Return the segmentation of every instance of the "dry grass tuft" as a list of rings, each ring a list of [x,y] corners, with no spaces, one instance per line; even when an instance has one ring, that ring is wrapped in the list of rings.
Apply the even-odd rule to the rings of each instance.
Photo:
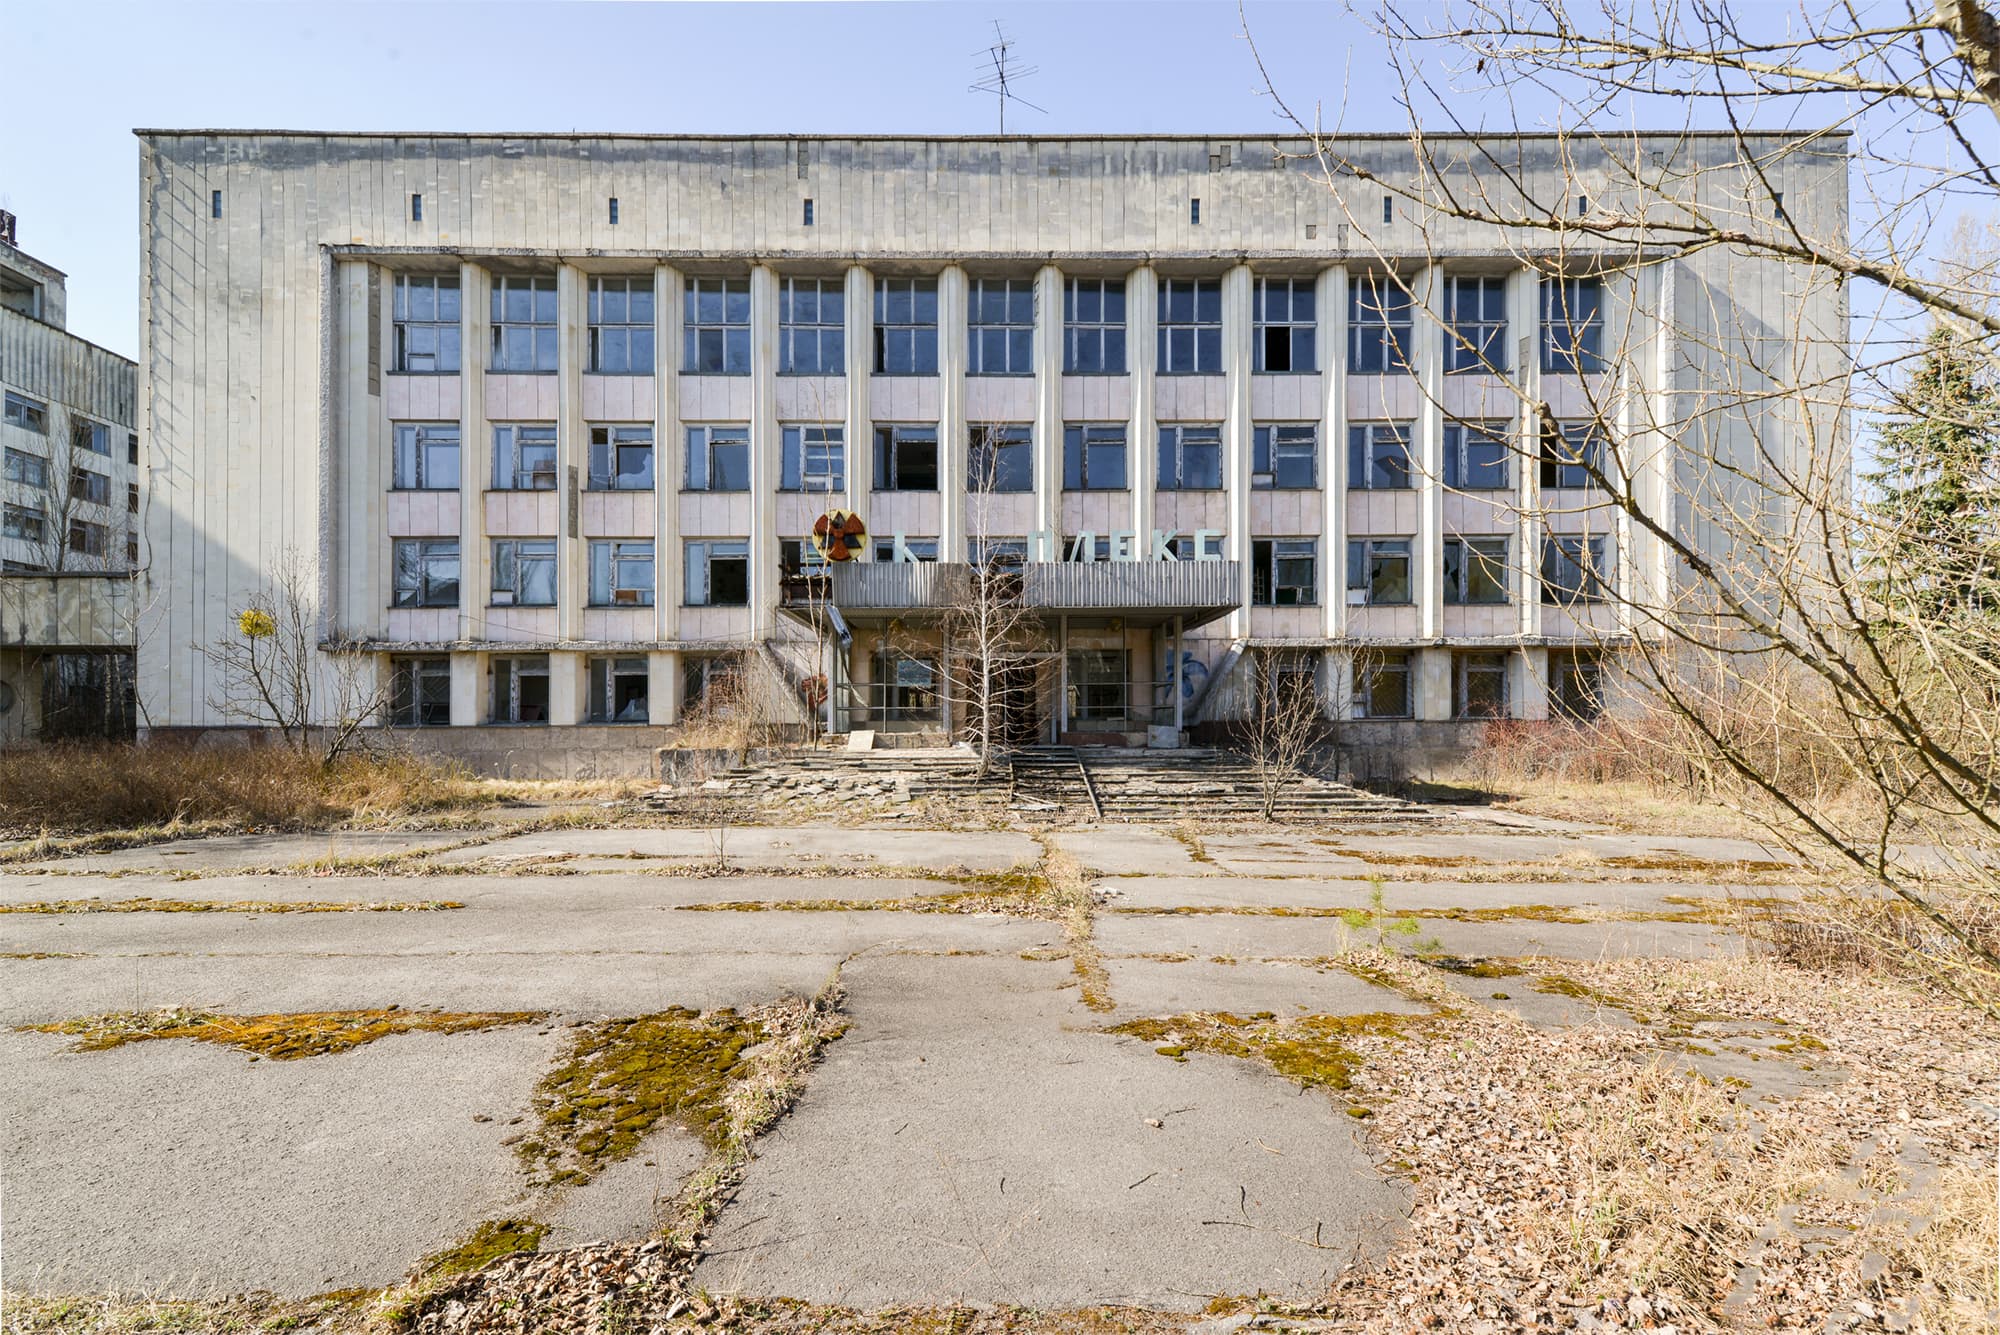
[[[328,765],[275,744],[206,748],[161,744],[74,744],[0,752],[0,827],[26,835],[205,825],[310,828],[348,820],[378,821],[490,803],[494,795],[462,772],[402,753],[353,754]]]
[[[463,909],[464,902],[446,900],[424,901],[285,901],[243,900],[235,901],[162,899],[142,896],[119,900],[77,899],[0,904],[0,914],[72,915],[106,913],[248,913],[430,912]]]
[[[1070,854],[1046,840],[1042,872],[1047,888],[1047,897],[1063,923],[1073,969],[1078,980],[1082,1003],[1092,1011],[1107,1012],[1115,1008],[1109,993],[1109,976],[1094,940],[1095,896],[1079,862]]]

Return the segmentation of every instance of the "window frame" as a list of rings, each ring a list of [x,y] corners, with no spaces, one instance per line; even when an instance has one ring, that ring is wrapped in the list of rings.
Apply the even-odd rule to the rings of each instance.
[[[1446,422],[1444,429],[1444,487],[1466,492],[1487,491],[1505,491],[1511,488],[1513,449],[1511,424],[1488,422]],[[1478,441],[1497,443],[1499,481],[1490,485],[1471,481],[1474,466],[1470,449]],[[1480,469],[1490,471],[1489,466],[1482,463]]]
[[[1439,331],[1444,345],[1444,371],[1448,374],[1483,373],[1504,373],[1510,368],[1507,353],[1507,278],[1475,274],[1448,274],[1445,279],[1443,328]],[[1471,289],[1473,311],[1468,319],[1463,308],[1467,289]],[[1497,300],[1497,317],[1488,298]]]
[[[392,491],[457,491],[461,488],[463,473],[463,446],[460,422],[397,422],[392,424]],[[448,434],[452,479],[449,485],[432,484],[431,451],[443,448],[444,440],[432,441],[429,437],[433,433]]]
[[[1220,278],[1159,278],[1156,295],[1156,376],[1213,376],[1223,374],[1221,290]],[[1184,298],[1186,305],[1180,315],[1173,314],[1174,307]]]
[[[911,538],[905,534],[902,544],[917,564],[934,563],[939,560],[940,542],[936,537]],[[872,559],[878,563],[893,563],[895,559],[895,538],[891,536],[874,538],[872,549]]]
[[[1079,423],[1064,423],[1063,491],[1130,491],[1129,431],[1125,423]],[[1118,447],[1118,481],[1114,483],[1092,483],[1090,462],[1095,449],[1106,448],[1114,444]]]
[[[934,277],[876,277],[874,290],[873,375],[904,377],[927,377],[939,374],[939,339],[938,280]],[[900,304],[904,307],[901,318],[892,318]]]
[[[1453,717],[1460,720],[1479,721],[1503,719],[1511,716],[1508,682],[1508,653],[1503,650],[1455,650],[1452,655],[1453,701]],[[1476,712],[1472,707],[1471,689],[1474,675],[1482,677],[1498,677],[1498,691],[1491,712]]]
[[[73,412],[70,423],[70,436],[73,449],[95,454],[108,459],[112,457],[110,441],[111,429],[109,425]]]
[[[1555,650],[1550,653],[1548,696],[1550,717],[1576,723],[1587,723],[1601,716],[1604,710],[1604,661],[1601,655],[1575,650],[1565,651]]]
[[[101,559],[109,556],[111,546],[110,527],[75,516],[69,518],[66,549],[74,554]]]
[[[1412,607],[1416,601],[1414,540],[1410,537],[1370,537],[1351,537],[1347,541],[1346,589],[1348,605],[1362,607]],[[1399,599],[1377,598],[1376,589],[1383,576],[1383,562],[1401,558],[1405,596]],[[1364,596],[1357,601],[1353,595],[1358,591]]]
[[[1129,372],[1129,355],[1125,279],[1066,277],[1064,285],[1063,333],[1063,375],[1123,375]],[[1086,347],[1095,348],[1095,365],[1087,365],[1079,353]],[[1095,311],[1095,319],[1080,318],[1085,310]],[[1115,303],[1115,320],[1105,312]],[[1115,359],[1107,354],[1115,347]]]
[[[587,426],[586,490],[600,492],[653,491],[656,486],[656,445],[652,423],[594,423]],[[628,474],[624,467],[628,451],[644,453],[643,473]],[[630,483],[625,482],[628,477],[640,479]]]
[[[912,651],[877,648],[870,656],[870,679],[867,685],[867,707],[870,723],[914,723],[943,721],[943,681],[937,657]],[[925,668],[929,676],[928,684],[904,683],[900,669],[907,663]],[[895,703],[914,698],[922,703]]]
[[[1225,482],[1221,423],[1160,423],[1158,429],[1158,445],[1156,489],[1160,491],[1187,492],[1221,491]],[[1195,449],[1212,453],[1213,473],[1191,479],[1187,478],[1191,443]],[[1206,481],[1206,476],[1213,476],[1213,483]],[[1197,433],[1192,442],[1189,433]]]
[[[682,373],[695,375],[744,376],[751,374],[752,346],[751,334],[752,310],[749,276],[725,277],[690,277],[685,280],[682,305],[683,346]],[[716,356],[711,361],[703,345],[709,341]]]
[[[463,367],[462,328],[463,306],[458,274],[411,274],[397,273],[392,286],[392,330],[391,373],[410,375],[458,375]],[[410,292],[419,286],[430,289],[430,319],[417,317]],[[426,352],[413,347],[413,330],[433,331],[432,348]],[[447,290],[456,313],[447,319],[442,313]],[[429,358],[432,364],[424,368],[415,364],[421,358]]]
[[[69,483],[69,498],[73,502],[109,507],[111,494],[111,477],[73,462],[71,467]]]
[[[1034,347],[1036,292],[1033,278],[974,278],[969,282],[967,313],[967,375],[987,377],[1029,377],[1035,374]],[[997,287],[1001,319],[985,319],[984,300]],[[988,367],[985,352],[992,347],[999,348],[1002,370]],[[982,331],[989,334],[999,331],[996,341],[981,338]],[[1016,303],[1025,298],[1025,319]]]
[[[1373,659],[1365,658],[1353,678],[1351,710],[1354,717],[1366,720],[1388,719],[1409,719],[1414,717],[1411,656],[1407,650],[1384,651],[1369,651]],[[1378,708],[1377,682],[1384,677],[1398,678],[1401,684],[1401,707],[1392,712]]]
[[[749,607],[750,593],[750,544],[747,538],[703,537],[683,539],[683,607]],[[713,569],[717,560],[742,563],[743,595],[740,600],[716,601],[714,593]],[[697,573],[700,581],[697,599]]]
[[[559,595],[557,541],[554,537],[502,537],[490,539],[489,607],[551,608],[557,605]],[[546,600],[530,601],[523,594],[524,578],[523,567],[529,563],[545,569]]]
[[[845,429],[842,423],[796,423],[781,426],[781,462],[779,488],[780,492],[805,494],[837,494],[845,492],[847,483]]]
[[[587,338],[585,369],[588,374],[631,376],[655,374],[657,367],[657,304],[653,278],[613,275],[596,275],[589,278],[586,301]],[[616,321],[604,318],[613,292],[620,298],[625,317]],[[623,346],[622,367],[608,366],[607,348]],[[632,314],[635,299],[643,295],[647,313],[643,321]],[[643,359],[636,353],[643,344]]]
[[[1392,422],[1359,422],[1349,424],[1349,467],[1346,482],[1348,491],[1406,491],[1416,487],[1416,471],[1411,449],[1414,434],[1414,423]],[[1401,482],[1378,484],[1374,481],[1376,469],[1388,457],[1379,453],[1386,442],[1399,447],[1401,462]],[[1393,466],[1385,470],[1392,478],[1397,472]]]
[[[743,494],[751,489],[751,432],[748,424],[728,423],[686,424],[681,491],[688,493]],[[718,470],[716,466],[718,444],[733,454],[741,449],[741,486],[715,486]],[[697,461],[700,466],[697,480]]]
[[[489,490],[507,492],[557,491],[560,471],[559,464],[558,427],[552,423],[494,423],[491,485]],[[525,467],[523,461],[524,444],[539,450],[547,448],[548,469]],[[534,480],[546,476],[547,486],[534,485]],[[523,440],[522,431],[535,433],[532,440]],[[503,459],[505,463],[505,475],[511,484],[503,484]],[[523,477],[530,479],[530,486],[519,485]]]
[[[1253,374],[1316,374],[1318,369],[1317,283],[1315,279],[1294,277],[1263,277],[1257,279],[1253,292]],[[1275,369],[1271,364],[1274,345],[1272,334],[1284,331],[1285,366]],[[1273,318],[1274,296],[1281,288],[1284,292],[1282,319]],[[1306,308],[1303,318],[1298,311],[1302,297]],[[1302,362],[1299,355],[1302,335],[1305,355]]]
[[[0,479],[36,490],[46,490],[48,485],[48,460],[39,454],[7,447],[4,456],[4,473],[0,473]]]
[[[1034,488],[1034,429],[1032,423],[970,423],[968,428],[966,488],[968,494],[998,495],[1031,493]],[[1008,457],[1026,460],[1025,468],[1017,470],[1019,485],[984,485],[989,479],[997,484],[1012,479],[1005,462]],[[991,468],[982,461],[982,454],[992,454]]]
[[[495,655],[491,658],[488,671],[490,700],[489,723],[498,726],[543,726],[549,724],[553,699],[552,680],[548,653]],[[541,718],[522,717],[526,709],[522,687],[527,680],[540,680],[542,684]],[[503,676],[507,689],[503,705],[501,686]]]
[[[1371,270],[1352,276],[1349,287],[1348,310],[1348,373],[1358,375],[1395,375],[1413,372],[1415,297],[1399,279],[1385,271]]]
[[[655,605],[657,574],[655,539],[648,538],[596,538],[588,540],[586,607],[596,609],[650,608]],[[644,584],[628,583],[626,571],[644,564]]]
[[[1268,537],[1252,539],[1252,607],[1318,607],[1318,557],[1319,541],[1317,537]],[[1284,562],[1307,562],[1309,573],[1309,584],[1280,580]],[[1282,596],[1288,590],[1295,596],[1288,599]]]
[[[46,540],[48,519],[47,513],[44,507],[9,501],[0,510],[0,536],[27,542],[40,543]]]
[[[463,573],[461,543],[458,537],[410,537],[392,539],[391,586],[391,609],[457,609],[461,606]],[[406,592],[403,579],[406,551],[414,551],[418,560],[416,585],[413,591]],[[445,601],[437,591],[447,582],[433,572],[433,564],[449,561],[454,569],[449,581],[451,592],[450,601]]]
[[[1070,648],[1068,652],[1067,675],[1074,698],[1071,711],[1072,720],[1079,723],[1122,721],[1129,720],[1132,714],[1132,672],[1131,655],[1129,649]],[[1094,675],[1081,670],[1082,666],[1093,661],[1100,667],[1116,666],[1116,677]]]
[[[4,392],[4,400],[0,400],[0,422],[27,431],[46,436],[48,432],[48,403],[15,391],[9,390]]]
[[[391,660],[391,687],[387,710],[389,727],[437,727],[451,725],[451,658],[447,655],[392,655]],[[434,684],[440,678],[444,686],[442,702],[426,698],[425,684]],[[439,709],[441,703],[442,717],[429,716]]]
[[[487,370],[493,374],[556,374],[560,360],[560,299],[557,279],[552,276],[520,275],[495,275],[491,281],[490,355]],[[518,319],[506,312],[513,293],[526,292],[528,301],[528,319]],[[509,364],[512,352],[524,342],[527,348],[526,367]]]
[[[1253,425],[1251,489],[1261,491],[1317,490],[1320,484],[1319,459],[1319,423],[1271,423]],[[1301,436],[1303,432],[1304,456],[1308,478],[1303,482],[1283,482],[1278,464],[1283,457],[1296,462]],[[1280,450],[1283,446],[1292,446],[1289,455]],[[1293,433],[1289,439],[1282,439],[1283,433]],[[1269,477],[1269,482],[1259,482],[1259,477]]]
[[[645,655],[588,655],[585,663],[587,682],[586,721],[597,724],[627,726],[651,723],[650,694],[650,667]],[[638,717],[625,717],[624,710],[617,707],[620,682],[635,679],[642,684],[636,699],[642,708]]]
[[[845,279],[833,278],[784,276],[779,281],[779,376],[846,376]],[[804,304],[801,299],[810,291],[812,320],[798,319]],[[811,347],[811,357],[800,357],[801,349]],[[833,313],[828,319],[829,302]]]
[[[942,483],[942,457],[938,426],[934,424],[885,423],[875,425],[874,475],[871,481],[871,490],[877,492],[938,492]],[[916,447],[929,446],[929,485],[907,485],[902,478],[904,470],[914,468],[922,476],[921,465],[903,463],[905,445]]]
[[[1608,462],[1611,457],[1609,433],[1596,420],[1558,422],[1552,430],[1545,429],[1540,436],[1538,454],[1538,484],[1541,490],[1588,490],[1598,485],[1590,475],[1591,467],[1600,475],[1608,476]],[[1559,441],[1563,453],[1554,452]]]
[[[1568,277],[1544,274],[1540,284],[1540,359],[1542,372],[1549,374],[1591,375],[1603,373],[1604,295],[1602,278],[1595,275]],[[1581,322],[1573,317],[1582,314]]]
[[[1565,608],[1598,605],[1611,601],[1613,574],[1608,564],[1611,554],[1605,535],[1548,533],[1543,536],[1541,570],[1541,601],[1544,605]],[[1564,566],[1576,571],[1579,577],[1574,587],[1563,581]]]
[[[1505,534],[1458,534],[1445,537],[1441,544],[1441,579],[1444,604],[1450,606],[1504,606],[1514,601],[1508,577],[1511,539]],[[1474,568],[1498,572],[1491,582],[1498,592],[1499,597],[1472,597]],[[1497,545],[1497,555],[1490,550]]]

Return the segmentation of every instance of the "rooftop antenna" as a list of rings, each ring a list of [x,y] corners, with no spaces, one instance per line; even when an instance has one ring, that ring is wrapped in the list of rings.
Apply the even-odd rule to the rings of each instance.
[[[995,37],[993,43],[983,51],[974,53],[975,59],[987,62],[979,67],[984,73],[970,88],[970,92],[995,94],[999,119],[999,133],[1005,135],[1006,106],[1010,100],[1046,115],[1044,109],[1018,96],[1012,89],[1013,83],[1039,73],[1038,67],[1010,65],[1012,43],[999,20],[993,22]]]

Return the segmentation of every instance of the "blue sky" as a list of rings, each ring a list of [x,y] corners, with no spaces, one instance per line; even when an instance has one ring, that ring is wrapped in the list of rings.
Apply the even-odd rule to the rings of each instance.
[[[135,127],[702,132],[975,132],[995,129],[993,100],[967,91],[998,17],[1018,44],[1016,58],[1041,70],[1019,87],[1045,114],[1014,108],[1010,131],[1267,131],[1279,124],[1244,44],[1234,3],[968,4],[161,4],[138,6],[19,0],[11,8],[18,46],[8,62],[11,105],[62,109],[61,116],[20,122],[0,140],[0,205],[19,215],[22,248],[68,273],[71,330],[129,356],[137,353],[138,193]],[[1306,109],[1317,96],[1337,106],[1349,65],[1381,75],[1380,47],[1340,4],[1253,3],[1249,14],[1275,73]],[[1351,129],[1396,130],[1403,120],[1385,96],[1356,100],[1346,118]]]

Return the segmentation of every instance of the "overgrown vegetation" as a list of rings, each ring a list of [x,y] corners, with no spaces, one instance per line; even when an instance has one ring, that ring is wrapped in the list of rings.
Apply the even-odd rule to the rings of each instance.
[[[1095,896],[1078,860],[1052,842],[1045,841],[1042,870],[1048,889],[1048,896],[1062,922],[1069,954],[1083,1004],[1092,1011],[1107,1012],[1115,1007],[1109,992],[1109,976],[1094,940]]]
[[[139,896],[120,900],[78,899],[0,903],[0,914],[70,915],[104,913],[252,913],[424,912],[463,909],[463,902],[446,900],[424,901],[282,901],[256,900],[220,901],[165,899]]]
[[[21,835],[143,829],[164,833],[201,833],[215,828],[307,829],[347,821],[379,821],[490,804],[496,797],[464,772],[407,754],[350,752],[330,762],[278,745],[254,745],[208,748],[161,744],[73,743],[27,750],[0,750],[0,828]]]
[[[1310,1015],[1281,1019],[1267,1011],[1245,1017],[1226,1012],[1199,1012],[1166,1017],[1136,1019],[1111,1027],[1106,1031],[1156,1044],[1157,1053],[1181,1062],[1192,1051],[1262,1062],[1303,1089],[1322,1087],[1346,1091],[1363,1059],[1352,1043],[1361,1037],[1402,1037],[1426,1017],[1381,1012],[1352,1015]]]
[[[184,1039],[227,1046],[272,1060],[295,1060],[347,1051],[392,1035],[416,1032],[459,1033],[532,1023],[546,1018],[539,1012],[465,1013],[388,1009],[237,1016],[178,1008],[104,1014],[21,1028],[21,1032],[37,1032],[77,1037],[72,1052],[97,1052],[147,1040]]]

